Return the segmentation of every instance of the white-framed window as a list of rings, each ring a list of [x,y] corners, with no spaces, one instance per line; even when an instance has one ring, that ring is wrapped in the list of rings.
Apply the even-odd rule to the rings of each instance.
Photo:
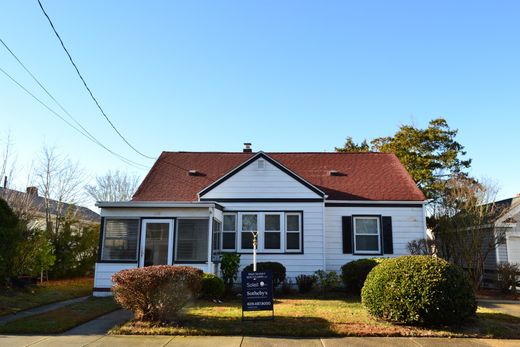
[[[237,222],[237,215],[234,213],[225,213],[223,217],[222,241],[221,250],[224,251],[236,251]]]
[[[253,250],[253,233],[257,233],[257,248],[258,250],[259,241],[259,214],[257,213],[252,213],[247,212],[239,214],[240,226],[240,243],[239,248],[242,250]]]
[[[300,252],[302,249],[302,217],[301,213],[285,213],[286,224],[286,252]]]
[[[264,226],[263,231],[263,250],[271,252],[283,251],[283,239],[282,235],[284,230],[283,213],[265,212],[263,215]]]
[[[213,219],[212,233],[213,231],[212,239],[213,245],[212,243],[213,252],[219,252],[221,249],[222,226],[222,222],[216,219]]]
[[[253,232],[257,232],[257,251],[261,253],[294,253],[302,251],[303,232],[302,227],[302,212],[296,212],[269,211],[255,212],[247,212],[236,212],[238,222],[236,226],[237,242],[237,250],[240,252],[252,252],[253,248]],[[224,222],[224,235],[226,231],[225,220]]]
[[[380,218],[377,216],[358,216],[353,218],[354,240],[354,252],[359,254],[368,253],[368,254],[381,253],[381,235]]]

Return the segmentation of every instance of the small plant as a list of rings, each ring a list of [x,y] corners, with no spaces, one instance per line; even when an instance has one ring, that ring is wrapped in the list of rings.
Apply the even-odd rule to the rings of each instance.
[[[160,265],[123,270],[113,275],[112,280],[114,284],[112,288],[115,300],[124,308],[132,311],[136,320],[165,322],[174,321],[178,318],[178,313],[189,301],[197,296],[201,288],[201,283],[203,272],[198,269],[187,266],[176,266]]]
[[[356,295],[360,295],[367,276],[374,267],[380,263],[383,259],[360,259],[358,260],[352,261],[342,266],[341,271],[341,278],[346,289],[350,293]]]
[[[376,267],[369,273],[362,291],[362,303],[372,315],[391,322],[421,325],[444,324],[459,324],[465,319],[475,314],[477,307],[472,285],[461,268],[442,259],[430,256],[404,256],[386,260]]]
[[[220,267],[225,286],[225,290],[228,294],[232,292],[233,285],[237,278],[238,271],[240,264],[240,254],[232,253],[224,253],[221,258],[221,262]]]
[[[202,278],[201,287],[201,297],[212,300],[219,299],[224,295],[225,289],[224,281],[220,278],[212,274],[208,273],[204,273]]]
[[[296,282],[300,293],[304,294],[310,292],[316,282],[316,277],[313,275],[305,275],[303,274],[296,277]]]
[[[520,267],[518,264],[506,262],[501,262],[497,267],[497,287],[504,293],[515,295],[516,293],[516,288],[519,284],[520,271]]]
[[[257,271],[261,271],[270,270],[272,271],[273,281],[273,287],[276,288],[279,284],[283,283],[286,278],[286,269],[281,263],[277,262],[257,262]],[[246,266],[243,271],[249,271],[249,272],[253,271],[253,264],[249,264],[251,265]]]
[[[314,274],[318,286],[321,292],[326,292],[338,287],[340,283],[340,279],[338,275],[335,271],[331,271],[327,272],[323,270],[317,270]]]

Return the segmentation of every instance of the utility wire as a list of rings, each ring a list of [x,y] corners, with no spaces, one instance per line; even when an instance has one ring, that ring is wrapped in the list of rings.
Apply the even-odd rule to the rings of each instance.
[[[90,95],[90,96],[106,120],[110,125],[113,129],[125,143],[137,153],[142,156],[149,159],[155,159],[155,158],[144,154],[134,147],[121,133],[115,126],[110,119],[106,114],[84,79],[78,68],[66,47],[63,41],[55,28],[52,21],[46,12],[40,0],[37,0],[40,7],[43,13],[47,19],[51,27],[68,57],[76,72]]]
[[[141,170],[146,170],[147,168],[146,166],[139,163],[133,161],[122,156],[111,150],[95,139],[90,137],[81,130],[76,127],[58,113],[51,108],[32,93],[3,69],[0,66],[0,71],[14,83],[44,107],[50,112],[63,121],[72,128],[91,141],[100,146],[106,150],[120,159],[127,164]]]

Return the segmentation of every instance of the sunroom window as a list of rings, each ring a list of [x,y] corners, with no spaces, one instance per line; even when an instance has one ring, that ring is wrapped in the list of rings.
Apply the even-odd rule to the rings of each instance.
[[[374,217],[353,217],[354,231],[354,249],[356,253],[380,253],[381,249],[380,234],[380,230],[379,217],[374,216]]]
[[[175,249],[175,262],[206,262],[208,259],[208,219],[179,219],[177,223]]]
[[[104,235],[101,259],[105,261],[137,261],[137,243],[139,224],[139,219],[106,219],[104,226]]]

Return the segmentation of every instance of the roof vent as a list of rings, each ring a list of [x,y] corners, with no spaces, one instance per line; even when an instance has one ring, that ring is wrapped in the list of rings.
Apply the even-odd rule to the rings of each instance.
[[[265,161],[263,159],[259,159],[257,162],[258,169],[264,169],[265,165]]]
[[[193,176],[201,176],[202,174],[202,173],[196,170],[189,170],[188,173],[188,175]]]
[[[251,153],[252,151],[251,145],[253,144],[250,143],[244,143],[244,145],[243,152],[246,153]]]
[[[31,196],[38,196],[38,188],[34,186],[30,186],[26,188],[26,193]]]
[[[330,170],[329,173],[330,176],[344,176],[346,175],[336,170]]]

